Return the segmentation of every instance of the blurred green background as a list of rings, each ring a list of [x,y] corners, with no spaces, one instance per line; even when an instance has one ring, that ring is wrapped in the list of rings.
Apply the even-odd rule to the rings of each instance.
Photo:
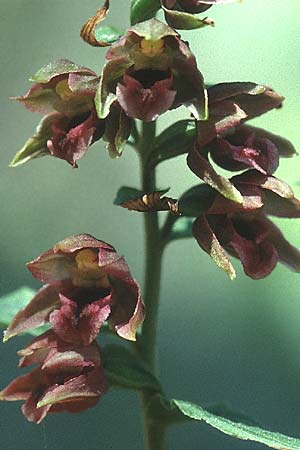
[[[110,159],[102,143],[97,143],[79,164],[79,170],[73,170],[63,161],[50,158],[41,159],[15,169],[9,169],[8,165],[14,154],[32,133],[39,118],[7,98],[25,92],[29,86],[27,79],[39,68],[54,59],[67,58],[100,72],[106,50],[89,47],[80,40],[79,31],[82,24],[101,5],[101,0],[0,0],[1,41],[1,145],[0,183],[2,199],[0,281],[2,295],[25,284],[35,288],[39,286],[26,270],[25,263],[68,235],[85,232],[111,243],[125,256],[135,277],[143,281],[143,247],[142,216],[111,205],[119,185],[139,186],[139,172],[136,156],[129,147],[118,161]],[[299,276],[280,266],[265,280],[255,282],[245,277],[239,268],[237,281],[231,282],[213,264],[193,240],[183,240],[168,247],[164,260],[159,328],[160,367],[163,384],[169,396],[201,403],[224,401],[254,418],[263,426],[300,438],[300,321]],[[182,33],[198,57],[198,64],[208,82],[234,81],[252,81],[268,84],[286,97],[285,108],[270,113],[254,122],[292,140],[299,151],[300,132],[299,121],[300,25],[299,0],[245,0],[241,3],[210,8],[208,12],[216,21],[216,29]],[[140,450],[144,448],[138,398],[135,393],[115,390],[106,395],[97,407],[79,415],[50,415],[41,427],[26,422],[17,403],[1,404],[0,434],[2,450],[78,450],[84,447],[89,450]],[[170,433],[170,450],[260,450],[263,446],[231,439],[197,422],[175,428]],[[159,186],[171,186],[170,196],[175,197],[197,180],[185,165],[185,157],[161,165],[159,172]],[[29,338],[19,338],[1,346],[0,385],[4,386],[19,373],[15,353]],[[128,10],[130,2],[126,0],[112,0],[108,22],[122,28],[128,27]],[[299,197],[299,158],[282,161],[277,175],[289,181]],[[277,220],[287,236],[296,246],[300,246],[299,225],[294,221]],[[187,117],[187,111],[181,110],[163,116],[158,123],[161,128],[177,118]]]

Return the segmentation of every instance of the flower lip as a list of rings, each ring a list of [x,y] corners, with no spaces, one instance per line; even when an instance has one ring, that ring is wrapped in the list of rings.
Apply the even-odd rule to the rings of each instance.
[[[139,69],[141,70],[134,71],[130,73],[130,72],[127,74],[136,80],[142,85],[144,89],[148,89],[152,87],[157,81],[161,81],[167,79],[169,79],[171,75],[171,71],[169,70],[167,71],[151,69]]]

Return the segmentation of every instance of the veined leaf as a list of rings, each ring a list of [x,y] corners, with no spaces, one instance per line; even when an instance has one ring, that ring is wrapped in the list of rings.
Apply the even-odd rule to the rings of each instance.
[[[144,389],[148,389],[152,391],[162,391],[159,383],[152,373],[140,362],[136,356],[124,347],[117,345],[108,345],[103,348],[101,353],[104,370],[108,380],[112,385],[122,387],[139,390]]]
[[[179,400],[174,400],[170,403],[176,404],[175,405],[184,416],[194,420],[203,421],[222,432],[235,438],[243,440],[248,440],[261,443],[271,448],[279,450],[300,450],[300,439],[294,438],[278,433],[265,430],[256,426],[249,425],[243,421],[234,421],[227,418],[204,409],[200,406],[187,402]]]
[[[173,124],[162,132],[156,139],[154,143],[153,159],[155,162],[157,164],[168,159],[187,153],[192,149],[196,136],[195,121],[191,120],[182,120]]]

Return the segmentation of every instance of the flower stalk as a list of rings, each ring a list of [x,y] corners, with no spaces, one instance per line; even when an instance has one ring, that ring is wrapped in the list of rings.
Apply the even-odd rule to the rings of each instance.
[[[158,212],[144,213],[145,247],[145,273],[143,299],[147,310],[147,314],[143,325],[141,334],[138,339],[137,344],[137,352],[142,359],[156,376],[158,375],[157,350],[157,329],[159,302],[161,272],[163,248],[161,244],[158,217]],[[138,146],[138,152],[140,157],[141,167],[142,190],[146,193],[156,191],[156,179],[155,168],[149,166],[151,149],[155,138],[156,126],[156,122],[143,122],[141,136]],[[148,390],[144,390],[141,394],[142,406],[144,418],[147,447],[148,450],[165,450],[165,428],[164,424],[156,422],[154,417],[150,416],[148,410],[148,403],[152,397]]]

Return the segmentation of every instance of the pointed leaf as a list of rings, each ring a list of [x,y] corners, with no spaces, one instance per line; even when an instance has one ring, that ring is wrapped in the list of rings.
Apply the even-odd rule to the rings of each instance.
[[[131,14],[130,12],[131,25],[135,25],[137,23],[142,22],[155,16],[157,12],[160,8],[160,0],[132,0],[131,3]]]
[[[173,124],[162,132],[156,139],[154,143],[153,158],[156,164],[166,160],[188,152],[192,149],[196,136],[196,132],[195,121],[191,120],[182,120]]]
[[[124,347],[117,345],[108,345],[103,348],[101,353],[103,366],[105,374],[109,382],[114,385],[137,390],[146,389],[159,392],[161,388],[159,383],[151,372],[139,361],[137,357]]]
[[[179,212],[183,215],[189,217],[197,217],[202,214],[206,212],[212,204],[216,194],[214,190],[209,186],[205,184],[201,184],[191,188],[182,195],[179,200]]]
[[[189,238],[193,237],[192,226],[194,221],[195,220],[190,218],[184,217],[180,217],[174,222],[170,236],[170,240],[174,240],[178,239]]]
[[[189,30],[201,28],[205,26],[213,26],[215,25],[213,20],[207,17],[202,19],[196,17],[192,14],[184,12],[174,10],[170,10],[166,8],[163,8],[165,13],[166,20],[169,25],[176,29]]]
[[[194,420],[203,421],[222,432],[235,438],[243,440],[248,440],[261,443],[269,447],[279,450],[299,450],[300,446],[300,439],[293,438],[282,434],[269,431],[254,426],[248,425],[240,421],[234,421],[206,410],[199,406],[191,403],[178,400],[173,400],[173,402],[182,413],[184,415]]]

